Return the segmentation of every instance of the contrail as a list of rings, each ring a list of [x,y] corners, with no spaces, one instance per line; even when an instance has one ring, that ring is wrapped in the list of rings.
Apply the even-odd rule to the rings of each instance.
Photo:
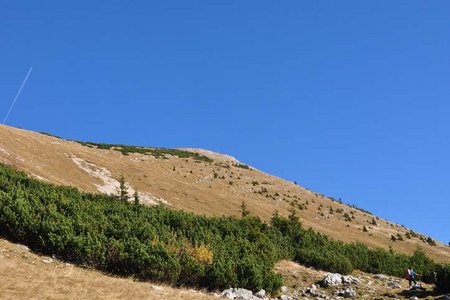
[[[6,122],[18,98],[27,82],[29,76],[30,76],[32,69],[32,67],[30,67],[30,68],[18,91],[14,98],[12,103],[3,121],[3,124],[6,124]]]

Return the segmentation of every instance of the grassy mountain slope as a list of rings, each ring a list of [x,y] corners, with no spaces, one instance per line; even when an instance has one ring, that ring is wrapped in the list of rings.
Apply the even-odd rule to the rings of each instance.
[[[410,254],[420,245],[426,253],[437,261],[446,262],[450,261],[450,248],[437,241],[435,247],[427,242],[425,237],[402,226],[388,222],[368,213],[345,205],[303,188],[295,184],[267,174],[247,166],[228,156],[201,150],[189,149],[177,151],[170,151],[162,149],[128,148],[121,146],[85,144],[65,140],[55,137],[0,125],[0,161],[26,172],[39,179],[58,184],[74,186],[89,192],[117,193],[118,179],[122,173],[130,187],[130,191],[138,191],[143,203],[163,203],[170,207],[208,215],[239,215],[241,201],[245,200],[250,211],[268,221],[275,209],[286,215],[288,210],[293,205],[298,208],[302,224],[335,239],[347,242],[360,241],[372,247],[392,248],[400,252]],[[392,236],[403,239],[393,241]]]
[[[166,299],[170,300],[181,299],[197,299],[204,300],[217,298],[194,290],[175,288],[168,286],[135,281],[131,278],[118,278],[106,275],[96,271],[81,268],[47,257],[34,254],[25,247],[0,239],[0,299],[7,299]]]
[[[114,277],[92,270],[80,268],[71,264],[63,263],[52,258],[35,254],[29,251],[26,247],[0,239],[0,299],[123,299],[164,299],[171,300],[180,299],[191,300],[195,299],[204,300],[218,298],[206,293],[190,289],[175,288],[165,285],[136,281],[131,278],[122,278]],[[277,264],[276,269],[285,279],[285,284],[291,290],[305,289],[325,276],[326,272],[304,267],[292,262],[282,261]],[[379,279],[374,279],[374,275],[356,271],[353,275],[361,279],[364,284],[359,287],[358,294],[368,294],[372,298],[382,298],[387,292],[387,282]],[[395,293],[396,298],[403,299],[399,294],[401,290],[407,288],[407,281],[402,281],[400,289],[389,290],[390,294]],[[430,289],[429,285],[424,285]]]

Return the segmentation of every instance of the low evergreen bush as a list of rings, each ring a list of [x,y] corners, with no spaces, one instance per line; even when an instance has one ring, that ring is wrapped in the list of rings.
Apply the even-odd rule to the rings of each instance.
[[[440,292],[441,292],[445,293],[450,292],[450,262],[449,264],[443,265],[438,265],[436,269],[436,289]]]
[[[293,206],[287,219],[275,212],[269,224],[246,212],[240,217],[208,217],[158,206],[149,207],[125,201],[118,201],[116,197],[81,192],[74,188],[58,186],[31,179],[25,173],[16,171],[0,163],[0,234],[8,239],[25,244],[33,250],[84,266],[115,274],[165,282],[172,284],[217,289],[240,287],[256,291],[262,288],[270,292],[278,290],[282,284],[282,277],[273,271],[275,263],[283,259],[292,260],[327,271],[348,274],[354,269],[372,273],[382,273],[401,277],[406,267],[412,265],[418,273],[432,281],[437,270],[437,288],[444,289],[448,284],[450,266],[438,266],[420,250],[409,256],[381,249],[371,249],[360,243],[347,244],[333,240],[310,229],[304,230]]]

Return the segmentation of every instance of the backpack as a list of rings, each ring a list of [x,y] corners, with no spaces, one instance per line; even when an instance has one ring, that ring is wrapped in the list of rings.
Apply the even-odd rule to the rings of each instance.
[[[404,274],[405,278],[406,279],[410,279],[411,278],[410,274],[410,270],[408,268],[405,272],[405,276]]]

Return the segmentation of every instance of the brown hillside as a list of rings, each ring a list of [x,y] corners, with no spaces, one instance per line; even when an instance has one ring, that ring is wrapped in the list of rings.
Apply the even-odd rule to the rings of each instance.
[[[169,286],[152,283],[135,281],[131,278],[119,278],[106,275],[96,271],[81,268],[70,264],[64,263],[52,258],[37,255],[29,251],[25,246],[16,244],[0,239],[0,299],[75,299],[79,300],[88,299],[159,299],[176,300],[180,299],[191,300],[204,300],[217,298],[202,292],[190,289],[173,288]]]
[[[184,158],[166,154],[162,156],[133,153],[125,155],[118,151],[101,149],[47,135],[0,125],[0,161],[25,171],[36,178],[58,184],[74,186],[90,192],[117,193],[118,179],[122,173],[129,186],[131,192],[138,191],[143,202],[150,204],[163,203],[171,207],[208,215],[239,215],[241,201],[245,200],[250,211],[266,220],[277,210],[285,215],[293,204],[298,210],[303,224],[329,236],[346,242],[359,241],[373,247],[391,248],[404,253],[412,253],[419,245],[425,252],[438,261],[447,263],[450,259],[450,247],[438,242],[436,246],[431,246],[423,241],[426,237],[420,235],[408,239],[405,234],[411,230],[389,222],[307,190],[295,184],[246,166],[231,157],[203,150],[193,149],[184,149],[209,157],[212,161],[199,160],[194,157]],[[403,241],[391,241],[391,235],[403,237]],[[362,231],[365,225],[367,232]]]
[[[88,299],[132,299],[197,300],[218,299],[217,295],[193,289],[173,287],[156,283],[137,281],[132,278],[123,278],[110,276],[90,269],[85,269],[63,262],[51,257],[41,256],[32,252],[25,246],[16,244],[0,239],[0,299],[75,299],[79,300]],[[360,298],[373,299],[395,298],[400,299],[411,299],[400,294],[409,287],[406,281],[386,276],[387,280],[377,279],[377,275],[356,271],[351,274],[361,280],[362,284],[357,286],[353,286]],[[283,276],[289,293],[300,293],[325,276],[326,272],[304,267],[293,262],[281,261],[275,266],[275,271]],[[320,293],[332,298],[337,289],[343,288],[339,286],[335,288],[319,289]],[[400,281],[400,288],[391,289],[388,284],[393,281]],[[428,291],[432,290],[432,286],[423,284]],[[430,296],[426,299],[434,299]]]

